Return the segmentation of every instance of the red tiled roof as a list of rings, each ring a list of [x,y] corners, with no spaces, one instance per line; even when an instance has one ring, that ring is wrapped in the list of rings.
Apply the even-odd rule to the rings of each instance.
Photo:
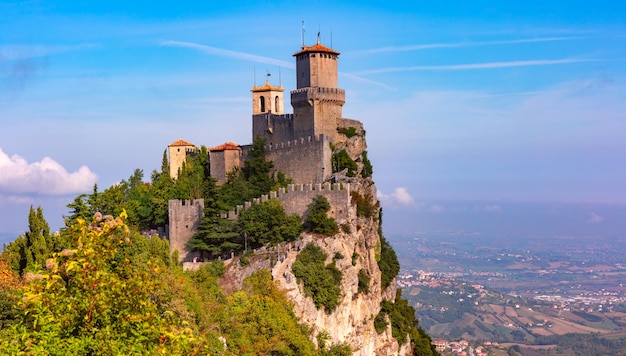
[[[235,150],[241,150],[241,148],[235,143],[229,141],[221,145],[207,149],[210,151],[216,151]]]
[[[320,52],[324,53],[328,53],[338,55],[341,53],[332,49],[322,45],[318,42],[318,43],[312,46],[302,46],[300,51],[292,55],[295,56],[304,53],[314,52],[318,53]]]
[[[195,146],[195,145],[182,139],[178,139],[180,140],[175,141],[168,145],[168,147],[181,146]]]
[[[254,92],[261,91],[284,91],[283,87],[279,85],[280,86],[273,86],[269,84],[270,83],[266,81],[265,85],[261,86],[253,86],[252,90],[250,90]]]

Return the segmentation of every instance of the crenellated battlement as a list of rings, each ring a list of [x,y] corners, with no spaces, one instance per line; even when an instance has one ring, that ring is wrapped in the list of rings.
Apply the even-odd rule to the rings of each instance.
[[[316,87],[307,87],[296,89],[291,91],[291,100],[293,106],[312,105],[312,101],[327,101],[336,102],[342,105],[345,103],[345,90],[338,88]]]
[[[298,146],[305,146],[309,147],[313,146],[317,147],[320,142],[330,142],[328,137],[322,134],[319,135],[303,137],[299,139],[291,140],[286,141],[275,144],[269,144],[265,146],[266,152],[288,148]]]
[[[339,223],[344,223],[350,219],[351,209],[351,205],[350,184],[330,183],[318,184],[290,184],[285,188],[281,188],[277,191],[271,191],[268,195],[264,195],[249,202],[237,206],[235,210],[232,210],[222,216],[234,220],[238,219],[239,214],[253,206],[267,201],[271,199],[275,199],[281,202],[285,211],[288,215],[295,214],[304,217],[308,210],[308,206],[316,196],[324,196],[329,202],[331,206],[330,215]]]

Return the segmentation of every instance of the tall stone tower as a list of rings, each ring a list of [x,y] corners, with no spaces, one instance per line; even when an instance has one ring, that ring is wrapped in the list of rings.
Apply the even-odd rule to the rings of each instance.
[[[184,140],[180,139],[168,145],[169,162],[170,176],[174,179],[178,179],[178,173],[186,159],[187,152],[191,152],[195,149],[195,145]]]
[[[345,90],[338,88],[338,58],[339,52],[322,45],[318,35],[318,42],[312,46],[302,46],[301,50],[293,55],[296,59],[297,89],[291,91],[291,103],[294,110],[293,129],[295,138],[325,134],[334,143],[337,132],[338,123],[342,116],[342,107],[345,102]]]

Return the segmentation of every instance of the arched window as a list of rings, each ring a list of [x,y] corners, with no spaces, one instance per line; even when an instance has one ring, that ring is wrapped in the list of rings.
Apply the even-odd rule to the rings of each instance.
[[[275,103],[274,110],[277,114],[279,111],[279,96],[276,96],[275,99]]]
[[[265,108],[265,99],[262,95],[260,98],[260,110],[261,112],[265,112],[266,111]]]

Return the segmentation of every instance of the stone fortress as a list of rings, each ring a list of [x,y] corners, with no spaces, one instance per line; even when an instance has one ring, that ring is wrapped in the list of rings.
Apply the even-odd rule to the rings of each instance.
[[[324,195],[331,204],[331,214],[339,224],[348,221],[351,201],[350,184],[329,184],[333,174],[331,163],[333,146],[341,136],[337,129],[353,127],[362,131],[362,125],[359,121],[342,118],[342,108],[345,102],[345,90],[338,88],[338,52],[321,44],[318,36],[317,44],[303,47],[294,55],[296,62],[297,88],[291,91],[291,103],[294,114],[284,114],[284,90],[282,86],[271,85],[268,78],[264,85],[252,87],[252,138],[260,137],[266,140],[266,159],[273,162],[275,170],[280,171],[293,180],[294,184],[256,200],[277,199],[281,201],[287,214],[304,214],[311,199],[318,195]],[[178,250],[180,261],[189,261],[196,255],[185,246],[198,228],[204,205],[203,199],[192,201],[169,200],[169,235],[171,250]],[[228,142],[208,149],[211,177],[216,178],[218,183],[224,183],[232,170],[242,166],[251,145],[238,145],[232,142]],[[196,145],[181,139],[168,145],[170,173],[175,180],[188,154],[196,151]],[[235,219],[240,211],[255,202],[250,202],[229,213],[229,218]]]

